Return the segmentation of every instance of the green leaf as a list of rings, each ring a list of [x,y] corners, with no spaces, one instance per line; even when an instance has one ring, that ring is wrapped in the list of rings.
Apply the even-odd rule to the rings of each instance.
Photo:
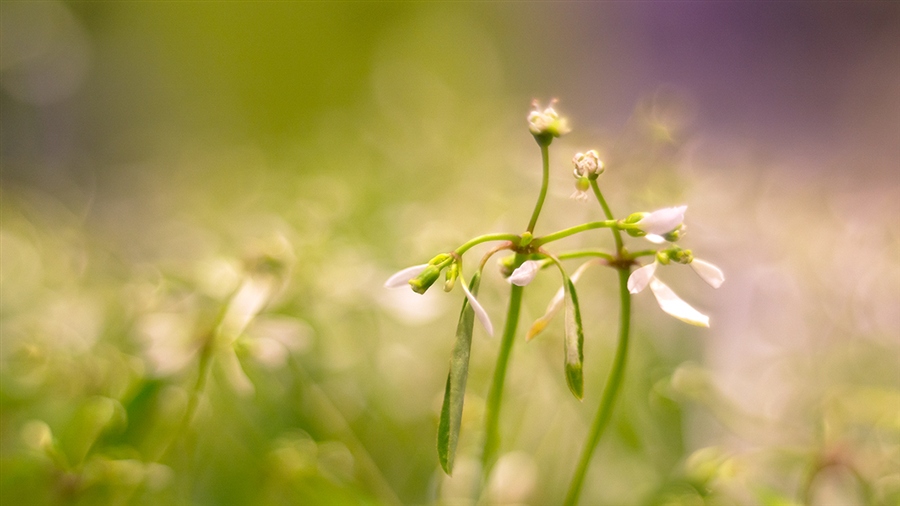
[[[437,448],[440,463],[445,473],[451,475],[457,446],[462,415],[474,324],[474,311],[465,297],[456,332],[456,340],[450,362],[450,367],[447,379],[439,424]],[[473,295],[477,294],[481,275],[478,271],[472,278],[469,288]]]
[[[584,338],[579,304],[574,284],[570,278],[564,274],[565,302],[566,315],[565,320],[565,370],[567,384],[574,396],[580,400],[583,399],[583,344]]]

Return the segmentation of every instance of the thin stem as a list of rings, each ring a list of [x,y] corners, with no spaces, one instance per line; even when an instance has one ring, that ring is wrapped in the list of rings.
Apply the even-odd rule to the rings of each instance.
[[[563,253],[556,255],[559,260],[564,260],[588,257],[598,257],[606,260],[610,262],[614,261],[614,256],[602,250],[577,250]]]
[[[600,228],[614,228],[623,226],[615,220],[607,220],[605,221],[601,221],[591,222],[558,231],[541,237],[535,238],[532,242],[535,248],[548,243],[588,230]]]
[[[591,179],[590,183],[594,193],[602,208],[607,219],[613,221],[614,217],[607,203],[600,190],[596,179]],[[616,246],[616,250],[620,255],[623,251],[623,242],[620,231],[618,229],[612,228]]]
[[[460,256],[473,247],[478,244],[491,241],[503,241],[501,240],[512,241],[515,245],[520,238],[517,234],[501,233],[497,233],[495,234],[488,234],[476,237],[468,241],[454,250],[453,253]]]
[[[507,316],[502,338],[492,381],[485,408],[485,436],[482,457],[482,482],[486,484],[499,447],[499,433],[498,426],[503,389],[507,367],[514,341],[522,301],[523,287],[512,284]]]
[[[547,193],[549,178],[549,144],[539,143],[542,157],[542,183],[541,190],[528,226],[527,231],[533,233],[537,220],[539,216]]]
[[[621,305],[618,348],[605,386],[597,413],[591,427],[577,467],[568,491],[564,504],[570,506],[577,504],[588,467],[593,453],[611,417],[612,412],[624,375],[628,350],[631,312],[631,295],[628,290],[627,284],[630,268],[618,269]]]

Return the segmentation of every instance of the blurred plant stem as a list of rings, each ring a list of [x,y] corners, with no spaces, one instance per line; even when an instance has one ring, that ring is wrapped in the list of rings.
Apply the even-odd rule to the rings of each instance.
[[[363,443],[358,438],[347,420],[325,391],[315,383],[303,367],[297,360],[293,360],[292,365],[295,372],[305,385],[314,404],[316,415],[322,420],[322,426],[328,432],[332,433],[344,443],[360,467],[363,478],[376,494],[381,505],[401,506],[403,503],[382,473]]]
[[[485,432],[482,456],[482,474],[481,487],[487,484],[496,456],[499,446],[499,417],[506,371],[515,336],[521,305],[523,290],[523,286],[511,285],[511,292],[506,321],[491,385],[486,404],[485,421]]]

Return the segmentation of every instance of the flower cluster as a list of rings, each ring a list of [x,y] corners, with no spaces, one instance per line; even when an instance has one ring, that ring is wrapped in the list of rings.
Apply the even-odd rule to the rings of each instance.
[[[561,276],[562,285],[549,303],[546,311],[528,330],[525,340],[530,340],[547,328],[554,316],[564,309],[564,366],[566,383],[576,398],[583,398],[583,333],[580,307],[575,284],[587,268],[598,265],[610,267],[618,271],[623,308],[631,296],[649,287],[663,311],[687,323],[709,327],[709,318],[682,300],[656,276],[660,266],[675,264],[690,265],[697,274],[712,287],[717,288],[725,281],[722,271],[712,264],[694,257],[692,252],[675,245],[685,234],[685,205],[665,208],[651,212],[635,212],[622,219],[616,219],[606,203],[598,184],[599,176],[604,173],[605,167],[596,150],[576,153],[572,159],[576,190],[572,198],[588,201],[591,191],[596,197],[606,219],[585,223],[544,235],[535,235],[534,230],[547,192],[549,164],[548,150],[552,140],[569,131],[568,122],[555,111],[553,102],[542,110],[537,101],[527,118],[529,130],[541,148],[544,172],[541,191],[525,232],[489,234],[473,238],[450,252],[438,254],[427,263],[406,268],[389,277],[384,286],[391,288],[408,285],[417,293],[424,293],[446,269],[445,291],[452,290],[458,279],[464,293],[464,297],[440,421],[438,451],[442,467],[447,473],[451,473],[461,417],[474,321],[478,319],[489,335],[494,335],[491,319],[476,297],[483,269],[488,259],[499,251],[507,250],[512,252],[500,261],[500,271],[511,286],[510,304],[491,394],[487,400],[483,472],[489,472],[496,449],[497,415],[509,351],[514,340],[522,292],[545,268],[556,268]],[[553,252],[547,246],[560,239],[596,228],[609,228],[616,247],[608,251],[599,249]],[[463,256],[474,246],[487,242],[499,243],[482,257],[478,269],[467,283],[463,273]],[[657,250],[643,250],[632,253],[624,246],[623,236],[642,238],[662,246]],[[624,363],[617,362],[610,374],[608,388],[617,389]],[[570,277],[562,262],[576,258],[589,258]],[[619,346],[627,346],[630,312],[623,311],[620,329],[624,334]],[[600,409],[611,409],[613,397],[605,395]],[[641,265],[641,257],[654,256],[652,263]]]

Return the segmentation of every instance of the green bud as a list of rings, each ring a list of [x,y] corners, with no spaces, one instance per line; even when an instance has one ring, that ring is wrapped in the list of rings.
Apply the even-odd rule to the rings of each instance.
[[[673,247],[668,250],[668,255],[670,259],[680,264],[689,264],[693,259],[692,251],[683,249],[677,247]]]
[[[576,179],[576,190],[580,192],[586,192],[590,187],[590,182],[589,178],[585,176],[581,176]]]
[[[501,275],[505,278],[509,277],[516,268],[518,267],[517,262],[517,254],[512,254],[499,259],[498,262],[500,269]]]
[[[532,239],[533,241],[533,236],[531,232],[526,231],[522,235],[521,233],[519,245],[520,247],[524,247],[531,243]]]
[[[660,264],[665,265],[669,265],[671,260],[667,250],[663,250],[656,253],[656,259]]]
[[[679,240],[683,236],[685,232],[685,227],[682,223],[679,227],[672,231],[667,233],[662,236],[665,240],[671,242],[675,242]]]
[[[459,274],[459,265],[457,262],[453,262],[448,269],[446,273],[446,280],[444,286],[444,291],[449,292],[453,289],[456,280]]]
[[[410,280],[409,283],[415,293],[424,294],[438,278],[441,272],[441,268],[433,265],[429,265],[416,277]]]
[[[633,224],[638,222],[646,216],[650,214],[645,212],[637,212],[630,215],[622,222],[625,224]],[[625,231],[629,236],[634,237],[642,237],[646,235],[646,232],[637,228],[626,228]]]

